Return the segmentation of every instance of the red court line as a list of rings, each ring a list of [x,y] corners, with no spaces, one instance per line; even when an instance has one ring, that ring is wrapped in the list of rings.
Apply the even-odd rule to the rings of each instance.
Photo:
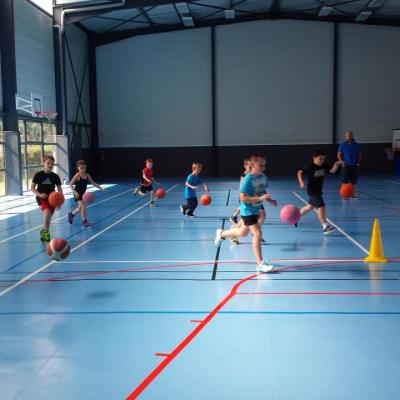
[[[258,276],[265,275],[263,274],[253,274],[239,281],[232,287],[231,291],[208,315],[204,320],[200,321],[199,325],[182,341],[174,349],[151,373],[144,378],[141,382],[127,398],[127,400],[133,400],[138,398],[143,392],[162,372],[191,342],[208,324],[229,301],[237,294],[242,294],[245,292],[238,293],[239,287]],[[350,263],[349,260],[344,261],[311,263],[281,268],[274,271],[275,273],[289,270],[297,268],[333,264],[337,264]],[[359,259],[350,262],[359,263],[363,261]]]
[[[137,399],[140,394],[147,388],[168,365],[172,361],[184,350],[187,346],[206,326],[217,314],[235,295],[239,287],[244,283],[258,276],[258,274],[253,274],[248,277],[243,279],[234,285],[231,291],[213,310],[179,345],[145,378],[127,398],[127,400],[132,400]]]
[[[323,295],[344,296],[400,296],[400,292],[238,292],[237,295]]]

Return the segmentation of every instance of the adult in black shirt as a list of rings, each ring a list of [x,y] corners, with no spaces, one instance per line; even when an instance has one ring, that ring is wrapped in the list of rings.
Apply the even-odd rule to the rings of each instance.
[[[313,153],[313,162],[310,164],[299,170],[297,175],[300,187],[303,189],[305,188],[304,176],[307,176],[307,193],[309,197],[307,205],[300,209],[301,217],[316,208],[317,210],[319,221],[321,222],[324,234],[328,234],[334,231],[336,228],[329,224],[326,218],[325,205],[322,195],[323,184],[325,176],[328,172],[333,174],[336,173],[342,162],[337,160],[331,169],[325,161],[326,157],[324,152],[320,150],[315,150]]]

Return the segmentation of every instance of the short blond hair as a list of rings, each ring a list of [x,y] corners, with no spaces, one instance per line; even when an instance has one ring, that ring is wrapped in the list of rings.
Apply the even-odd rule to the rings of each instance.
[[[192,170],[193,172],[197,170],[201,170],[202,168],[202,164],[200,163],[193,163],[192,166]]]

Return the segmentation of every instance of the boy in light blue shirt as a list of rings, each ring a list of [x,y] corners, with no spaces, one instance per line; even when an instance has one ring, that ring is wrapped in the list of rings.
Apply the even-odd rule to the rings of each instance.
[[[240,211],[242,219],[238,225],[234,229],[226,230],[218,229],[216,233],[215,242],[216,246],[220,246],[221,242],[227,237],[234,236],[247,236],[250,231],[253,236],[252,243],[257,263],[257,271],[262,272],[268,272],[272,271],[274,267],[270,264],[264,261],[262,255],[261,242],[262,234],[261,227],[259,223],[259,217],[262,204],[264,200],[275,206],[277,205],[277,201],[272,199],[270,195],[266,193],[267,179],[263,173],[266,166],[266,161],[264,156],[256,154],[250,158],[251,168],[251,172],[246,175],[243,179],[240,186]]]
[[[204,184],[202,180],[199,175],[200,175],[202,168],[202,164],[198,163],[192,163],[192,172],[187,178],[185,185],[185,191],[184,193],[186,201],[186,204],[180,206],[180,209],[183,214],[193,218],[193,211],[198,207],[198,202],[196,192],[198,185],[203,184],[205,191],[208,192],[209,190],[206,184]]]

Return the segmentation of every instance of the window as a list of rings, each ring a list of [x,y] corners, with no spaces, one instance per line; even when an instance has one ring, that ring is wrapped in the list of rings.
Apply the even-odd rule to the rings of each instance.
[[[3,121],[0,117],[0,196],[4,196],[6,192],[6,184],[5,180],[6,176],[5,165],[5,155],[4,134],[4,130]]]
[[[49,154],[56,158],[56,126],[53,124],[45,122],[40,122],[29,120],[25,120],[19,119],[19,129],[21,140],[21,158],[22,172],[23,190],[29,190],[34,174],[42,169],[42,160],[44,155]],[[53,171],[57,173],[57,163]]]

